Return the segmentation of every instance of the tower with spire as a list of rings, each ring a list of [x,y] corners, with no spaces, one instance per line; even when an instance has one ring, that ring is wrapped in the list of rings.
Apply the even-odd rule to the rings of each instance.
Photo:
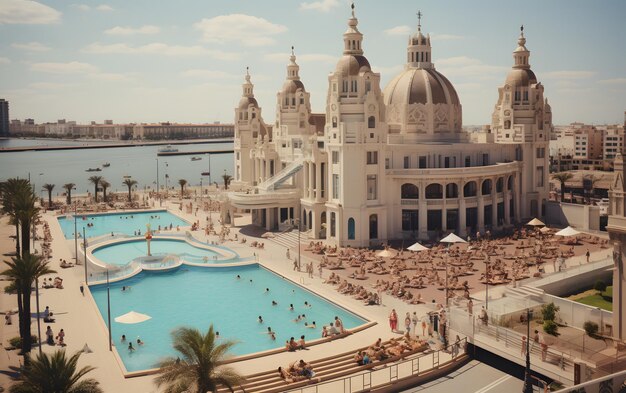
[[[387,125],[385,119],[385,108],[380,87],[380,74],[373,72],[363,50],[363,35],[358,28],[358,20],[355,15],[354,3],[352,6],[352,12],[348,22],[348,27],[343,36],[343,55],[338,62],[335,71],[329,75],[327,100],[324,150],[329,160],[323,171],[322,181],[327,185],[326,200],[326,235],[341,244],[355,246],[366,246],[386,238],[386,234],[385,177],[385,150],[387,134]]]
[[[235,109],[235,137],[234,141],[235,169],[234,183],[247,183],[251,184],[255,182],[254,171],[254,161],[250,158],[251,151],[258,142],[268,141],[271,137],[269,129],[264,123],[262,117],[262,112],[254,95],[254,86],[251,81],[251,77],[248,68],[246,68],[245,82],[242,85],[242,96],[237,107]]]
[[[514,63],[506,78],[504,85],[498,89],[499,96],[492,115],[491,131],[495,134],[495,143],[517,145],[515,159],[523,165],[520,177],[517,181],[516,187],[520,187],[522,195],[526,195],[525,200],[518,199],[515,204],[515,210],[519,209],[519,216],[523,218],[542,217],[545,213],[545,204],[548,198],[549,186],[549,144],[550,136],[553,127],[551,109],[544,97],[544,87],[538,80],[531,68],[529,60],[530,52],[526,47],[526,39],[522,25],[516,48],[513,52]]]

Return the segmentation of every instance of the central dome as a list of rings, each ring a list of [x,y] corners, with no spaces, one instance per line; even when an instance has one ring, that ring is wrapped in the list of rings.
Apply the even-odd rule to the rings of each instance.
[[[460,106],[460,102],[457,94],[452,84],[445,76],[433,69],[408,68],[392,80],[384,90],[385,104],[389,105],[396,104],[412,105],[413,104],[444,104]]]

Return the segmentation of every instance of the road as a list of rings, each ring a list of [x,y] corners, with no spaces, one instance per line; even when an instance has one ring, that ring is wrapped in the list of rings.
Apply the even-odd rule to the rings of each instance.
[[[504,372],[476,360],[472,360],[467,364],[456,371],[438,379],[429,382],[414,388],[406,390],[402,393],[447,393],[451,392],[478,393],[501,393],[522,392],[523,381]]]

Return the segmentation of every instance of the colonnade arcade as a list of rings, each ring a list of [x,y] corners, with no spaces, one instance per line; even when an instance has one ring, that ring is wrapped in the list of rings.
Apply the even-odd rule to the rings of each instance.
[[[519,221],[519,201],[518,173],[509,174],[471,179],[458,179],[453,181],[441,179],[435,180],[421,180],[397,179],[396,184],[400,184],[400,202],[393,215],[397,218],[393,233],[402,233],[404,237],[426,239],[437,236],[446,231],[453,231],[462,236],[478,231],[482,233]]]

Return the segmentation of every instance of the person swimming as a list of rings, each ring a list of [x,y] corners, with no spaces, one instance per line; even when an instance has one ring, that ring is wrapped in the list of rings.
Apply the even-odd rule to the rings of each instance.
[[[129,352],[134,352],[135,350],[135,349],[132,344],[132,342],[129,342],[128,348]]]
[[[272,306],[275,306],[279,304],[274,300],[272,300]]]
[[[294,307],[293,304],[290,304],[289,310],[292,311],[294,311]]]
[[[138,345],[144,345],[144,343],[138,336],[136,341]]]
[[[259,315],[258,320],[258,322],[262,324],[263,323],[263,319],[262,316]]]
[[[241,278],[242,277],[238,274],[236,277],[237,280],[240,280]]]

